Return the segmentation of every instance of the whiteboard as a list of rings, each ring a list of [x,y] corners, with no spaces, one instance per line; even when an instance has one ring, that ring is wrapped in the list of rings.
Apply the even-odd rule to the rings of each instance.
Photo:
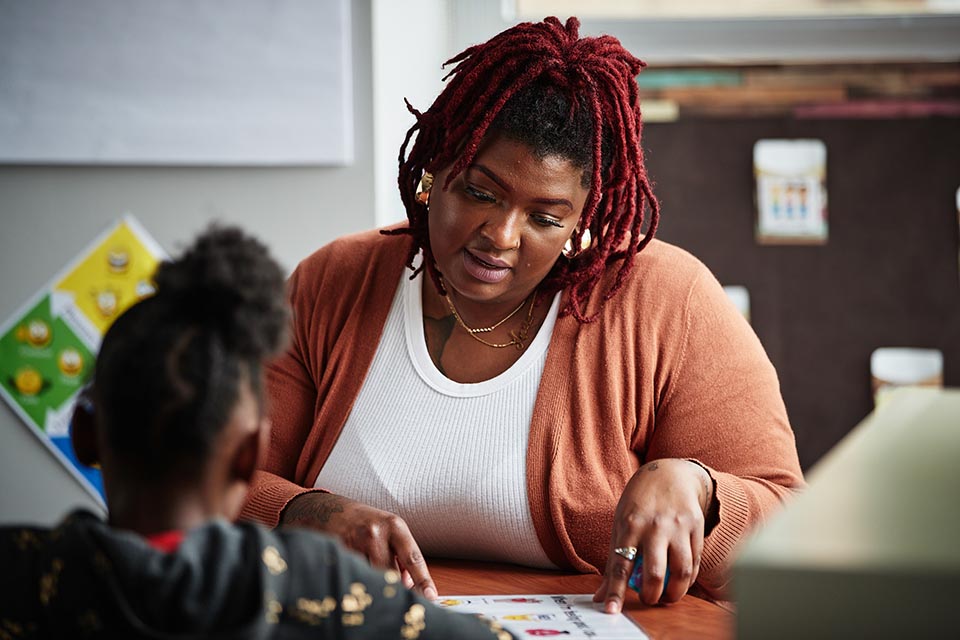
[[[353,161],[353,139],[349,1],[343,0],[33,0],[0,0],[0,163],[190,165],[345,165]]]

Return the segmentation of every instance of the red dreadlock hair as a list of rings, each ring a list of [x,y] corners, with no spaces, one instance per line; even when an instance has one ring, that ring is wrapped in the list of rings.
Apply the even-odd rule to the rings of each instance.
[[[646,174],[640,142],[642,125],[636,76],[645,65],[612,37],[579,38],[579,20],[571,16],[564,26],[556,17],[549,17],[540,23],[522,23],[502,32],[485,43],[470,47],[444,64],[456,64],[443,80],[451,79],[444,90],[424,114],[406,104],[416,118],[400,148],[399,188],[410,226],[386,233],[413,237],[407,264],[412,270],[415,257],[423,249],[423,263],[441,295],[446,292],[429,244],[428,207],[416,200],[416,189],[423,174],[452,166],[443,188],[471,163],[491,127],[510,100],[525,90],[549,90],[564,96],[569,120],[587,117],[592,154],[589,158],[589,194],[571,243],[578,248],[584,231],[589,228],[594,244],[573,258],[560,258],[538,288],[547,295],[569,286],[569,304],[561,313],[574,315],[580,322],[592,322],[600,315],[585,316],[585,301],[607,267],[619,262],[616,278],[601,300],[607,301],[621,288],[637,254],[653,237],[659,221],[659,207]],[[646,235],[642,233],[645,204],[652,210]],[[407,156],[407,147],[416,132],[416,140]]]

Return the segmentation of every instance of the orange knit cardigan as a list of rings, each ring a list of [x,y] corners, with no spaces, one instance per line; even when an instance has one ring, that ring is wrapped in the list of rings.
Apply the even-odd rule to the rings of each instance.
[[[603,305],[599,321],[585,325],[568,315],[555,323],[530,427],[527,455],[528,500],[537,535],[548,557],[560,567],[583,572],[603,572],[615,510],[624,485],[643,462],[661,458],[688,458],[705,466],[715,480],[720,523],[706,536],[698,581],[701,593],[724,599],[733,547],[803,482],[794,440],[779,390],[778,378],[758,339],[706,267],[687,252],[656,240],[637,256],[633,270],[620,293]],[[408,275],[403,265],[410,239],[370,231],[336,240],[303,260],[288,281],[293,312],[292,346],[268,368],[267,380],[273,427],[270,450],[254,481],[243,516],[275,526],[287,501],[312,487],[350,412],[375,353],[399,279]],[[593,314],[607,281],[592,296],[586,311]]]

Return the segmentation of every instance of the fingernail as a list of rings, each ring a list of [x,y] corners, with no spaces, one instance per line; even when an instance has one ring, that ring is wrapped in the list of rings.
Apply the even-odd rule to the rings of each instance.
[[[608,601],[605,608],[605,612],[609,614],[616,614],[620,613],[620,607],[618,601]]]
[[[424,592],[425,597],[430,600],[434,600],[438,598],[438,593],[434,587],[427,587]]]

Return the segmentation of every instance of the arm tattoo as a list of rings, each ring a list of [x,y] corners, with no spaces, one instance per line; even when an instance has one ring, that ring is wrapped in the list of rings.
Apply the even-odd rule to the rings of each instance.
[[[326,524],[334,514],[343,512],[343,501],[340,497],[333,494],[324,494],[315,492],[310,494],[304,494],[292,500],[283,511],[281,520],[282,524],[297,524],[307,526],[318,524]],[[322,500],[316,497],[321,495],[325,496]],[[308,495],[313,497],[309,498],[303,497]]]
[[[449,339],[455,326],[455,320],[452,314],[439,318],[424,317],[424,330],[428,351],[434,363],[440,372],[445,374],[441,363],[441,359],[445,346]]]

